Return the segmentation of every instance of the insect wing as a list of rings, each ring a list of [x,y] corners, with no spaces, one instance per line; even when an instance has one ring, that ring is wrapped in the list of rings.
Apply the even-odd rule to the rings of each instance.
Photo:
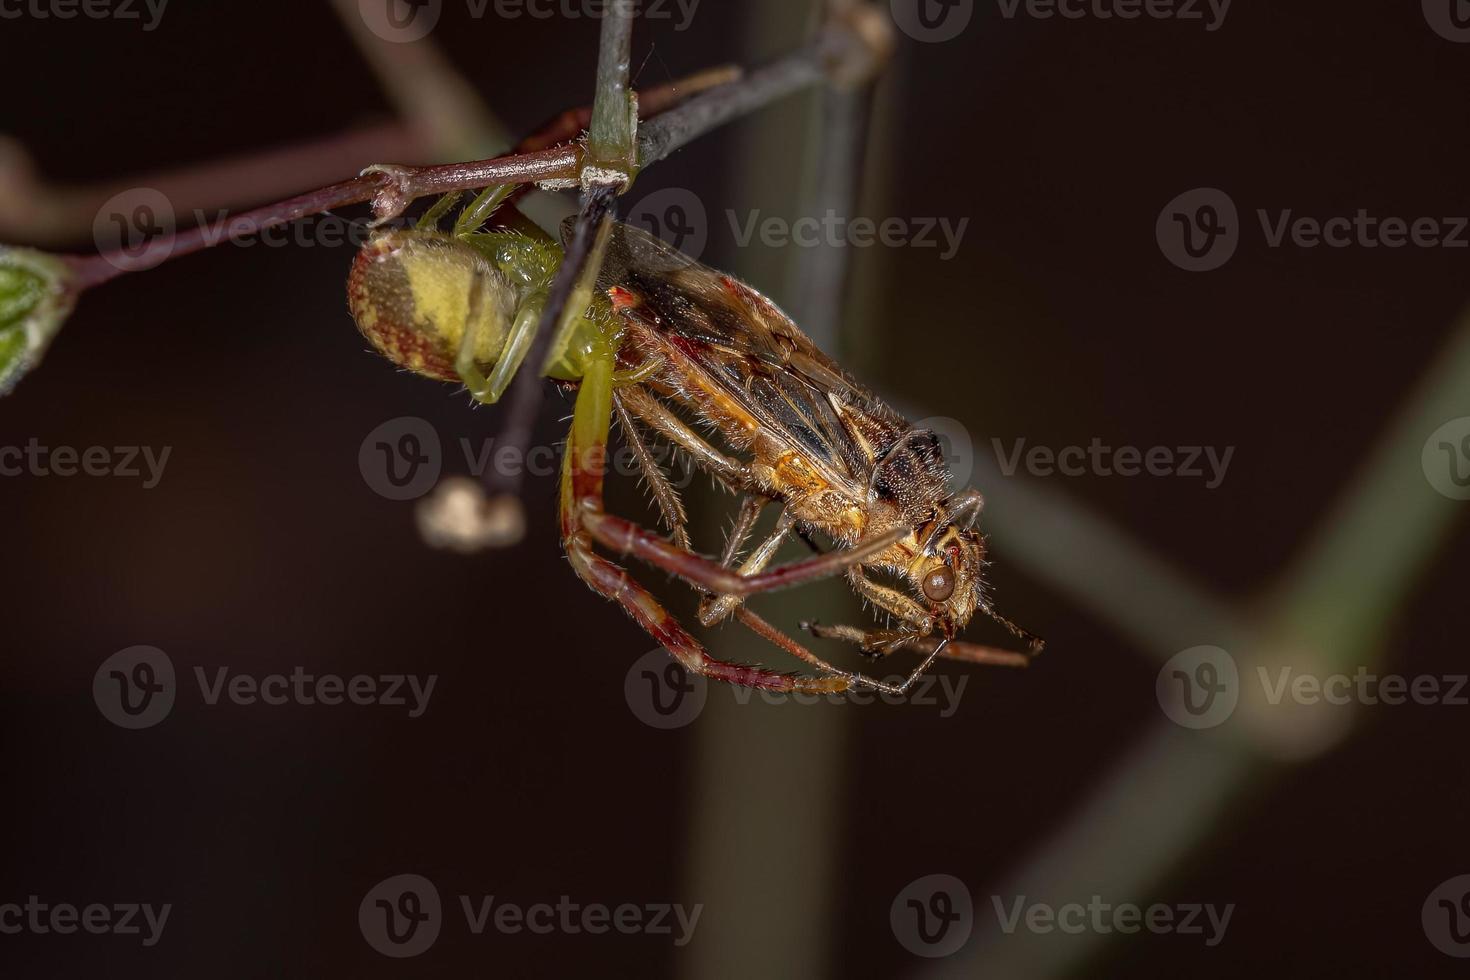
[[[774,303],[744,283],[700,264],[638,228],[622,224],[615,227],[599,281],[599,288],[618,288],[634,296],[632,313],[687,357],[758,420],[768,433],[775,434],[853,489],[866,483],[877,456],[907,430],[907,423],[818,348]]]

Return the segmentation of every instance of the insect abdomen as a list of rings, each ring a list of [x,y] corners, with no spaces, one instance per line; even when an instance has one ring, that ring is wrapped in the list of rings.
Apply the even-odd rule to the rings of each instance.
[[[475,329],[474,361],[484,370],[492,367],[503,349],[515,302],[515,289],[474,247],[446,236],[422,231],[388,231],[375,236],[358,253],[348,280],[349,307],[360,331],[385,357],[406,369],[431,378],[454,381],[460,378],[454,366],[467,328]],[[472,290],[479,294],[471,324]]]

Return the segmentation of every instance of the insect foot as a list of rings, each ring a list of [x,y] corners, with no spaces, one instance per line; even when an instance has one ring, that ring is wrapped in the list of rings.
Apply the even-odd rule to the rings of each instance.
[[[417,526],[426,543],[433,547],[465,554],[515,545],[524,538],[526,524],[523,506],[516,496],[504,494],[489,498],[479,481],[466,477],[452,477],[445,480],[429,495],[420,501],[416,510]]]

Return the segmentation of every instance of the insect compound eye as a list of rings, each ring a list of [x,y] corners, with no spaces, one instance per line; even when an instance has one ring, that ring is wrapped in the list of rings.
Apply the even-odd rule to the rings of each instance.
[[[922,590],[925,596],[931,601],[936,603],[945,601],[953,594],[956,582],[954,572],[947,566],[942,565],[927,573],[923,579]]]

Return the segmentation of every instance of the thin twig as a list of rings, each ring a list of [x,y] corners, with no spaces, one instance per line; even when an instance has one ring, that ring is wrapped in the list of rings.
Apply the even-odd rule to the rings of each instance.
[[[147,188],[161,193],[179,213],[242,206],[331,179],[367,159],[415,159],[423,149],[407,126],[388,121],[302,143],[267,149],[241,157],[195,164],[185,169],[142,173],[94,184],[72,186],[49,182],[35,172],[34,164],[23,145],[0,137],[0,240],[45,248],[76,246],[92,238],[95,219],[108,200],[131,189]]]
[[[553,283],[534,342],[523,364],[523,369],[512,384],[509,402],[497,445],[523,448],[530,446],[544,393],[541,371],[568,300],[586,265],[602,221],[611,214],[617,191],[615,187],[605,185],[590,189],[585,194],[572,239],[566,244],[565,255]],[[522,468],[492,468],[487,471],[486,488],[493,494],[519,496],[523,480]]]
[[[576,284],[582,277],[602,222],[613,213],[616,195],[625,187],[637,122],[636,110],[628,104],[632,19],[631,3],[615,3],[610,6],[602,23],[597,81],[590,130],[598,135],[596,150],[589,153],[588,168],[594,168],[598,181],[584,184],[580,214],[553,283],[525,363],[526,367],[513,382],[509,408],[502,429],[500,444],[525,449],[530,444],[543,395],[542,368]],[[509,474],[491,470],[486,476],[488,491],[518,496],[523,476],[520,468]],[[615,167],[620,160],[624,166],[623,179],[618,179]]]
[[[369,174],[191,229],[173,236],[155,263],[248,237],[260,231],[311,214],[372,199],[378,218],[398,217],[418,198],[505,183],[562,182],[580,180],[587,153],[579,142],[537,151],[482,160],[422,167],[397,167]],[[755,110],[802,87],[822,81],[834,59],[850,58],[867,49],[858,33],[839,25],[823,29],[811,43],[757,72],[702,94],[650,122],[637,139],[637,167],[642,169],[717,126]],[[84,289],[110,280],[135,267],[128,255],[64,257],[76,272],[76,289]]]
[[[626,171],[632,166],[633,141],[637,126],[636,104],[629,105],[633,6],[630,0],[612,0],[602,23],[594,105],[588,136],[589,166]]]
[[[641,127],[638,139],[638,163],[644,169],[713,129],[803,88],[826,80],[829,63],[833,57],[861,49],[862,40],[846,29],[834,26],[823,29],[807,44],[772,63],[746,75],[739,83],[714,89]]]

